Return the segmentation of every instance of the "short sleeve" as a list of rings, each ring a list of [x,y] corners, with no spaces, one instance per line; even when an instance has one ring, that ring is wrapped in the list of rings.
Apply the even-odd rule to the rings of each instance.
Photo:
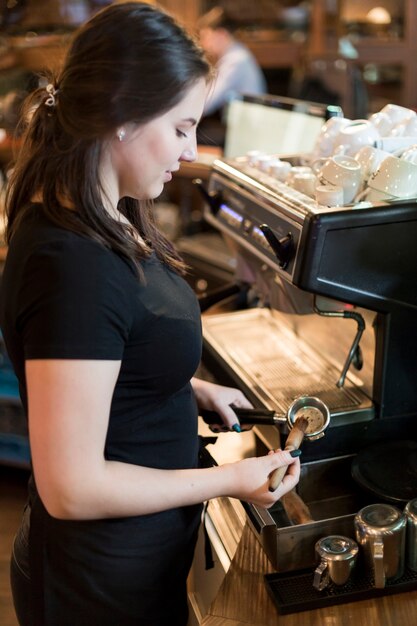
[[[132,307],[129,296],[129,283],[135,278],[131,267],[117,255],[96,242],[75,236],[42,246],[29,256],[19,296],[18,326],[23,340],[25,359],[50,358],[97,359],[118,360],[122,358],[132,319]]]

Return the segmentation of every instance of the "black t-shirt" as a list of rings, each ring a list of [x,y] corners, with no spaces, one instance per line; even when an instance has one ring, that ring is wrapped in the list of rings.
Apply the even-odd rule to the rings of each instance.
[[[201,326],[198,304],[194,294],[185,281],[161,263],[154,254],[142,264],[146,283],[141,285],[133,267],[128,261],[96,242],[53,225],[43,215],[41,207],[34,205],[33,210],[11,242],[3,277],[0,304],[1,322],[7,349],[18,377],[23,401],[26,406],[26,390],[24,370],[25,359],[112,359],[123,361],[112,401],[106,448],[108,458],[160,468],[181,468],[194,466],[196,462],[196,405],[189,381],[198,366],[201,354]]]
[[[201,323],[197,299],[186,281],[159,261],[154,253],[142,264],[145,280],[141,283],[132,265],[118,254],[87,238],[55,226],[45,216],[40,205],[34,205],[9,246],[1,287],[0,318],[7,349],[18,377],[23,403],[27,404],[24,365],[26,359],[121,359],[121,368],[113,395],[105,451],[106,458],[156,468],[193,468],[198,464],[197,408],[190,381],[201,357]],[[35,491],[32,501],[30,540],[30,563],[39,625],[115,626],[181,624],[186,622],[185,582],[191,560],[199,518],[200,507],[186,507],[154,514],[123,519],[82,522],[57,520],[49,516]]]

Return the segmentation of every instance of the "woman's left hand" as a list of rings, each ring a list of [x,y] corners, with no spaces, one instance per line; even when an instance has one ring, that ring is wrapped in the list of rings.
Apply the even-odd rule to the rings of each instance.
[[[236,388],[228,387],[193,378],[191,382],[193,387],[199,408],[214,411],[218,413],[222,421],[218,425],[218,429],[233,429],[239,431],[240,427],[238,418],[230,405],[242,408],[252,408],[252,405],[242,392]],[[212,430],[216,430],[216,425],[212,425]]]

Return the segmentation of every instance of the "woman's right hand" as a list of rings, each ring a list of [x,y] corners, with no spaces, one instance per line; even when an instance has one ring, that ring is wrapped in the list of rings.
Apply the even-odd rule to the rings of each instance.
[[[298,458],[293,458],[288,451],[278,450],[269,452],[266,456],[248,458],[231,464],[226,467],[233,473],[232,479],[233,483],[232,492],[227,495],[264,508],[269,508],[286,493],[295,487],[299,480],[300,474],[300,463]],[[275,469],[288,465],[288,469],[283,479],[275,491],[269,491],[269,476]]]

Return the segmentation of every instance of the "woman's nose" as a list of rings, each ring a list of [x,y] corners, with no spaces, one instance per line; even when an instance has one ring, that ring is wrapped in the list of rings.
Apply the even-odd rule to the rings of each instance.
[[[192,140],[194,141],[182,152],[180,159],[182,161],[186,161],[188,162],[195,161],[197,157],[197,144],[196,140]]]

